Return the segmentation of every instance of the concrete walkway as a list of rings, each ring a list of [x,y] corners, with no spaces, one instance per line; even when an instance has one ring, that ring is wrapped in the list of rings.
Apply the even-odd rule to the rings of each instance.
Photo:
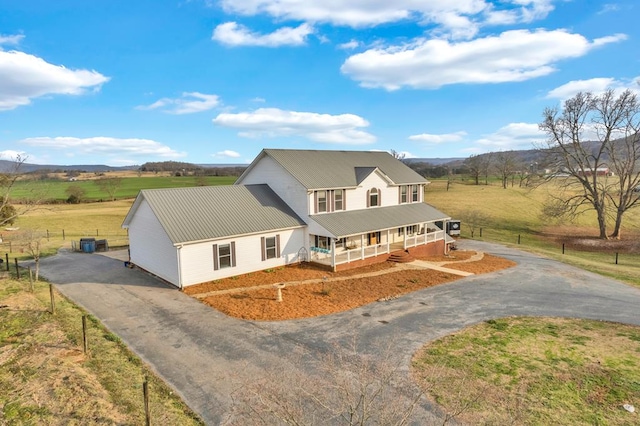
[[[378,357],[383,346],[393,341],[395,361],[402,367],[398,374],[407,376],[412,354],[427,342],[488,319],[518,315],[574,317],[606,320],[640,325],[640,289],[551,260],[499,245],[463,240],[458,244],[461,249],[477,250],[511,259],[518,263],[516,267],[490,274],[476,275],[402,296],[391,301],[374,303],[346,312],[309,319],[275,322],[244,321],[230,318],[139,271],[125,268],[122,262],[102,256],[65,252],[41,261],[42,275],[57,285],[58,289],[97,317],[172,386],[187,403],[211,425],[223,423],[231,407],[231,392],[246,381],[265,376],[273,365],[285,365],[289,369],[312,375],[316,367],[313,356],[331,351],[335,344],[349,347],[355,340],[359,354]],[[291,355],[302,351],[312,356],[299,360]]]
[[[440,262],[432,262],[420,260],[415,260],[405,263],[396,263],[390,268],[373,272],[357,274],[347,276],[320,278],[297,281],[290,281],[282,283],[288,287],[326,282],[334,282],[378,276],[396,272],[408,269],[430,269],[465,277],[475,274],[468,272],[444,267],[445,264],[469,262],[480,260],[484,257],[484,253],[478,252],[469,259],[458,261],[453,260]],[[221,290],[217,290],[191,295],[200,300],[217,295],[241,293],[255,290],[273,288],[274,284],[255,285],[254,286],[233,288]]]

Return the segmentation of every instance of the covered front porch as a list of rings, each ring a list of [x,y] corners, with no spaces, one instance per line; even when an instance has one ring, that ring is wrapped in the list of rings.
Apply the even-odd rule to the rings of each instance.
[[[449,218],[432,207],[422,203],[416,204],[312,216],[312,218],[324,228],[329,235],[311,234],[309,244],[311,261],[327,266],[335,270],[341,265],[377,258],[384,261],[390,252],[401,250],[406,250],[442,241],[442,252],[446,248],[444,225]]]

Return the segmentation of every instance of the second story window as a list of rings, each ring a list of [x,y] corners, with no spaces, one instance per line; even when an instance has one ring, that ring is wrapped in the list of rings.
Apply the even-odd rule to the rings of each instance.
[[[418,202],[419,200],[419,185],[412,185],[412,202]]]
[[[403,185],[401,186],[400,187],[400,203],[407,203],[408,201],[408,187],[407,185]]]
[[[344,210],[344,192],[342,189],[338,189],[334,191],[334,208],[337,212],[338,211]]]
[[[318,191],[316,192],[317,196],[317,212],[327,212],[327,191]]]
[[[368,191],[368,207],[380,206],[380,196],[379,191],[377,188],[373,188]]]

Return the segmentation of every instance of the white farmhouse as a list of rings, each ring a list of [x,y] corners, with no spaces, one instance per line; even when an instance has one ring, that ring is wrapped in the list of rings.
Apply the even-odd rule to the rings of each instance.
[[[444,253],[450,238],[444,232],[448,216],[423,201],[424,187],[429,182],[386,152],[263,149],[233,186],[141,190],[123,224],[129,232],[131,262],[180,288],[217,279],[304,261],[322,264],[333,270],[347,269],[386,260],[392,252],[402,251],[424,254]]]

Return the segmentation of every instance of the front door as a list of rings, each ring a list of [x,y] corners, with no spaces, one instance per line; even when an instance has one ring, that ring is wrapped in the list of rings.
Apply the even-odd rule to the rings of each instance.
[[[377,245],[380,240],[380,232],[374,232],[368,234],[368,245]]]

